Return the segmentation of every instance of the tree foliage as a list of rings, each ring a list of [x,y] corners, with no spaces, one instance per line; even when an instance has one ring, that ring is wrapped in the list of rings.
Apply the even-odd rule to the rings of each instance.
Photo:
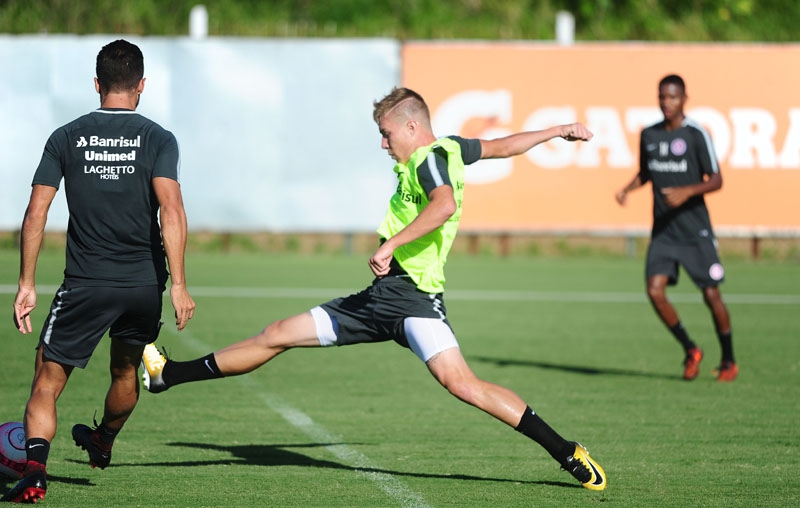
[[[552,40],[555,36],[555,15],[565,9],[575,15],[576,39],[588,41],[694,41],[793,42],[798,40],[797,27],[800,23],[800,3],[796,0],[381,0],[209,0],[205,2],[209,15],[209,34],[218,36],[387,37],[408,39]],[[14,34],[39,33],[111,33],[167,36],[188,34],[190,11],[198,0],[138,0],[134,2],[107,0],[0,0],[0,32]]]

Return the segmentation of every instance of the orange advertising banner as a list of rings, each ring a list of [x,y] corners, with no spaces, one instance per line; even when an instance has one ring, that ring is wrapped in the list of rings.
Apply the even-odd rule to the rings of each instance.
[[[648,233],[652,218],[652,192],[649,185],[629,195],[625,208],[618,205],[613,195],[637,173],[640,129],[662,119],[658,104],[658,80],[672,72],[685,78],[687,90],[686,114],[704,125],[711,135],[723,176],[723,189],[705,196],[715,228],[719,235],[800,235],[800,45],[681,45],[641,43],[556,45],[535,43],[468,43],[410,42],[403,46],[403,85],[422,93],[430,107],[435,134],[492,139],[523,130],[533,130],[580,120],[596,134],[590,142],[571,143],[557,138],[509,160],[485,160],[468,167],[462,229],[476,231],[624,233]]]

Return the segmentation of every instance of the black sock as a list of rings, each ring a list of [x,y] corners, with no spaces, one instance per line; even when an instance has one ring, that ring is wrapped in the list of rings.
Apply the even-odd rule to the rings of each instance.
[[[670,331],[674,336],[688,353],[688,350],[696,347],[696,345],[689,337],[681,322],[678,322],[677,324],[669,328]]]
[[[219,378],[223,377],[216,363],[213,352],[203,357],[194,360],[182,362],[169,360],[166,364],[162,374],[162,378],[168,387],[188,382]]]
[[[112,429],[105,424],[105,422],[101,422],[97,429],[97,431],[101,441],[110,449],[116,437],[121,429]]]
[[[735,361],[734,359],[732,341],[732,331],[728,331],[727,333],[722,333],[718,332],[718,338],[721,346],[722,354],[722,362],[729,362],[733,363]]]
[[[557,461],[563,466],[567,457],[573,454],[576,446],[562,437],[545,422],[528,406],[523,414],[521,419],[515,430],[534,440],[539,444]]]
[[[26,453],[27,461],[34,461],[44,465],[46,464],[48,457],[50,448],[50,444],[46,439],[40,438],[32,438],[26,440]]]

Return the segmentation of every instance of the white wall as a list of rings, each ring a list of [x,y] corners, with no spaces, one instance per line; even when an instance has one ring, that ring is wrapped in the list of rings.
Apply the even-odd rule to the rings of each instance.
[[[377,227],[394,186],[393,162],[380,148],[380,137],[372,118],[372,103],[400,82],[400,46],[398,41],[379,39],[340,40],[216,38],[205,39],[124,37],[143,49],[147,82],[138,111],[175,133],[181,147],[181,181],[191,230],[370,231]],[[120,36],[0,36],[0,230],[18,229],[30,192],[30,183],[47,138],[54,129],[100,106],[93,85],[95,58],[101,47]],[[47,223],[50,230],[66,230],[66,204],[61,190]]]

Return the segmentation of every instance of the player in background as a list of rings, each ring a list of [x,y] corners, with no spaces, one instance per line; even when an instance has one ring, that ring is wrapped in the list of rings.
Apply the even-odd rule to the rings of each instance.
[[[31,312],[36,308],[35,271],[49,208],[63,177],[69,212],[64,279],[54,298],[36,347],[34,378],[24,417],[27,462],[22,479],[2,497],[2,501],[35,502],[46,495],[46,463],[57,424],[56,403],[75,367],[84,368],[106,331],[110,336],[110,382],[101,423],[94,429],[78,423],[71,431],[76,444],[88,452],[90,465],[103,469],[109,464],[113,442],[138,402],[139,386],[137,371],[145,345],[156,340],[161,325],[162,297],[170,269],[172,281],[170,292],[178,329],[184,328],[196,307],[186,288],[184,264],[187,224],[178,177],[179,151],[174,135],[135,111],[145,84],[143,58],[140,48],[121,39],[104,46],[97,56],[95,87],[100,96],[100,108],[56,129],[48,140],[33,179],[31,196],[22,225],[19,287],[13,304],[15,325],[22,334],[32,333]]]
[[[684,379],[691,380],[697,377],[704,352],[690,338],[675,309],[666,296],[666,286],[677,284],[679,264],[683,267],[702,292],[704,301],[711,311],[722,352],[720,365],[716,370],[717,381],[732,381],[737,377],[738,367],[734,359],[730,318],[718,286],[724,279],[724,271],[718,255],[717,244],[703,195],[721,189],[722,178],[710,136],[702,126],[685,116],[684,109],[687,98],[685,84],[680,76],[668,75],[659,82],[659,104],[665,119],[644,129],[641,134],[639,171],[628,184],[618,191],[615,196],[620,205],[624,205],[629,192],[651,181],[653,194],[653,225],[646,263],[646,283],[648,296],[658,316],[685,350]]]
[[[432,375],[454,396],[482,410],[539,443],[563,467],[588,489],[601,490],[607,486],[605,473],[581,444],[566,440],[545,423],[518,395],[506,388],[477,378],[466,363],[447,318],[443,296],[445,262],[456,233],[461,215],[465,166],[481,159],[504,158],[521,154],[543,142],[558,137],[571,141],[592,139],[593,134],[580,123],[521,133],[494,140],[466,139],[454,136],[437,139],[432,130],[428,108],[420,94],[405,88],[397,88],[374,105],[374,118],[382,137],[382,146],[394,160],[398,184],[379,229],[380,245],[367,262],[375,277],[371,286],[357,294],[323,303],[307,312],[272,323],[259,334],[193,361],[177,362],[166,358],[152,345],[148,345],[143,358],[145,387],[154,393],[182,383],[245,374],[263,365],[284,351],[298,347],[340,346],[392,340],[412,350],[427,366]]]

